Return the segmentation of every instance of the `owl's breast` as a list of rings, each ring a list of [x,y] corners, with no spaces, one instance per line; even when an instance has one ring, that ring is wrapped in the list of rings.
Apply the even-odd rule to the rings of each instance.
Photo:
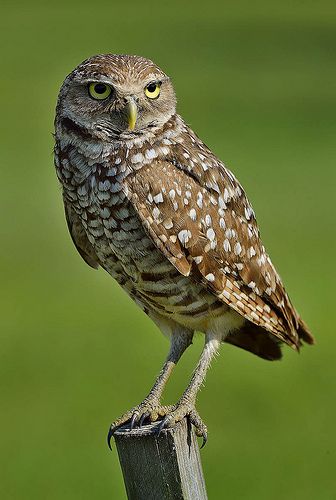
[[[147,234],[135,210],[125,195],[123,188],[123,183],[126,177],[131,173],[131,169],[127,161],[122,161],[115,152],[116,157],[111,162],[111,156],[105,159],[100,157],[97,162],[90,161],[73,148],[56,157],[56,165],[58,176],[63,188],[63,195],[72,206],[79,218],[89,241],[92,245],[102,265],[107,271],[111,272],[110,267],[114,265],[111,253],[122,265],[124,270],[133,280],[137,280],[139,273],[148,271],[159,258],[164,259]]]

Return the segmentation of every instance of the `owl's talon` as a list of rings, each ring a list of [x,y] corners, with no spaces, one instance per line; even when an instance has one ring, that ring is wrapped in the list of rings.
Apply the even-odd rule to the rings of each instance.
[[[130,424],[130,431],[132,431],[137,421],[138,417],[138,412],[134,412],[131,419]]]
[[[110,450],[112,451],[111,440],[112,440],[113,432],[113,428],[111,424],[109,431],[108,432],[107,439],[107,443]]]
[[[192,425],[194,425],[195,429],[196,436],[204,438],[203,439],[201,449],[204,447],[207,441],[207,428],[205,424],[203,422],[197,411],[195,409],[189,414],[189,418]]]
[[[207,434],[203,434],[202,438],[203,438],[202,444],[200,448],[201,449],[206,445],[207,441],[208,437],[207,439]]]
[[[144,413],[143,413],[139,421],[139,427],[141,427],[146,419],[150,417],[151,413],[148,411]]]
[[[158,427],[157,432],[158,435],[160,435],[163,429],[167,427],[167,424],[169,420],[169,417],[167,416],[164,418],[163,419]]]
[[[159,436],[164,428],[174,427],[174,425],[181,421],[184,417],[188,417],[190,422],[194,427],[196,436],[203,437],[202,448],[204,447],[208,439],[207,428],[195,408],[194,405],[188,402],[184,403],[181,402],[171,408],[169,414],[168,412],[161,422],[159,426],[157,431]]]
[[[111,425],[108,433],[107,440],[109,448],[111,449],[111,441],[114,434],[122,425],[129,423],[129,430],[131,431],[138,425],[140,428],[146,420],[153,422],[157,420],[159,416],[165,416],[173,408],[170,406],[163,406],[158,402],[157,398],[146,398],[142,403],[135,407],[130,410],[114,422]]]

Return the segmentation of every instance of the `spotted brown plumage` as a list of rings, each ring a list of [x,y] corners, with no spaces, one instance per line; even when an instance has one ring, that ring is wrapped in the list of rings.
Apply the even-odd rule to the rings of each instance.
[[[74,244],[85,261],[93,268],[101,266],[117,281],[170,339],[171,347],[163,369],[146,399],[111,425],[110,436],[119,425],[130,419],[133,424],[163,417],[161,426],[172,425],[187,414],[199,433],[206,437],[206,428],[195,409],[196,394],[212,358],[222,341],[241,347],[271,361],[281,357],[280,347],[283,342],[298,350],[303,340],[313,344],[313,338],[291,303],[281,281],[261,241],[255,215],[242,187],[231,172],[204,144],[176,113],[174,91],[169,78],[152,61],[134,56],[99,55],[86,60],[66,78],[59,95],[55,124],[55,162],[57,174],[62,186],[66,218]],[[204,349],[189,386],[174,407],[161,407],[160,397],[170,372],[192,340],[195,331],[204,332],[206,341]]]

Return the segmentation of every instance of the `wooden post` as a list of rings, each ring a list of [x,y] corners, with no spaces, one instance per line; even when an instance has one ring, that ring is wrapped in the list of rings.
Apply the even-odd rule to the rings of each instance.
[[[116,431],[114,435],[124,479],[128,500],[207,500],[207,495],[202,470],[198,443],[195,434],[188,421],[184,419],[173,428],[165,429],[158,435],[157,430],[159,423],[155,423],[130,430],[127,424]]]

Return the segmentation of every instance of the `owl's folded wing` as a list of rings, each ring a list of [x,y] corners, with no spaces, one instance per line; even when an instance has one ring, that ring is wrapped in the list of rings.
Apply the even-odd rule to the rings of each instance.
[[[128,198],[134,206],[145,228],[157,246],[183,275],[189,275],[200,282],[224,302],[253,323],[262,327],[293,347],[300,346],[300,337],[311,343],[312,338],[293,307],[273,266],[261,243],[253,212],[241,187],[231,174],[226,178],[223,171],[216,181],[216,188],[207,186],[194,174],[169,161],[155,161],[126,178],[124,190]]]
[[[98,259],[95,253],[91,244],[88,239],[83,226],[79,219],[78,215],[67,201],[65,197],[63,197],[65,212],[66,219],[69,231],[73,242],[77,250],[86,263],[93,268],[97,269],[99,266]]]

